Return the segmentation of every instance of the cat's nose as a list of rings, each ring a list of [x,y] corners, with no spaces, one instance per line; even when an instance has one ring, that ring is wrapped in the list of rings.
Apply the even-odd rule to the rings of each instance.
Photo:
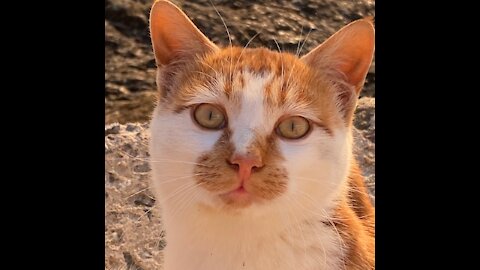
[[[231,158],[227,159],[227,163],[238,172],[239,178],[243,181],[248,180],[252,172],[254,172],[260,169],[264,166],[262,159],[259,155],[247,154],[249,155],[242,155],[235,154]]]

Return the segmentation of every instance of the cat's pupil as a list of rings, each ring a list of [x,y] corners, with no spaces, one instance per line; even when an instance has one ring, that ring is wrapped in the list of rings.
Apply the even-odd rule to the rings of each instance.
[[[209,111],[209,121],[213,119],[212,118],[213,112],[211,111]]]
[[[294,121],[292,121],[291,124],[291,128],[292,132],[294,132],[295,126]]]

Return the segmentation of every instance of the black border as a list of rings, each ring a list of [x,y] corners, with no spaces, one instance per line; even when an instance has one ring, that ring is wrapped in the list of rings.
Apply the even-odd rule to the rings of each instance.
[[[14,29],[11,35],[5,34],[4,43],[12,48],[2,50],[5,56],[14,56],[11,65],[3,63],[10,72],[16,72],[18,76],[5,75],[4,80],[14,83],[13,87],[1,87],[7,92],[3,99],[3,107],[9,110],[2,115],[7,119],[3,133],[10,138],[5,139],[4,157],[10,161],[4,169],[2,197],[5,201],[2,222],[6,226],[3,244],[7,251],[4,258],[16,264],[17,268],[36,269],[40,268],[59,269],[104,269],[104,131],[104,20],[104,8],[101,1],[18,2],[16,7],[3,6],[6,14],[11,12],[10,22],[4,25],[5,29]],[[21,258],[14,261],[13,255]],[[32,267],[22,267],[31,263]]]

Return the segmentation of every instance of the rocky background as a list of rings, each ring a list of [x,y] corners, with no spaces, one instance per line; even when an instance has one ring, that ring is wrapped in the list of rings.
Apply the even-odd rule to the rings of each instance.
[[[153,0],[105,0],[105,101],[106,113],[105,144],[105,269],[161,269],[162,259],[161,251],[165,245],[158,208],[154,206],[155,199],[148,187],[149,172],[147,144],[148,140],[148,121],[155,99],[155,66],[149,38],[148,25],[148,15]],[[250,47],[264,46],[277,50],[275,39],[282,50],[296,53],[298,47],[305,43],[300,54],[304,54],[349,22],[365,16],[375,16],[375,2],[366,0],[283,0],[261,1],[244,0],[230,1],[211,0],[225,20],[231,34],[233,45],[244,46],[254,34],[261,33],[251,42]],[[364,172],[373,203],[375,199],[375,61],[369,72],[356,114],[355,123],[356,155]],[[221,20],[208,0],[172,1],[180,6],[201,30],[214,42],[224,46],[228,45],[228,38]]]

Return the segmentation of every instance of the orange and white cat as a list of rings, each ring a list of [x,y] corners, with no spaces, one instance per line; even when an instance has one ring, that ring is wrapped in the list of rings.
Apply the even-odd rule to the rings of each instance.
[[[150,149],[152,172],[152,186],[161,208],[166,235],[166,247],[164,251],[164,270],[231,270],[244,269],[265,270],[374,269],[374,210],[369,199],[361,174],[352,154],[352,119],[356,103],[374,54],[374,29],[371,20],[363,19],[350,23],[323,43],[302,57],[261,48],[218,47],[202,34],[183,12],[168,1],[157,1],[151,9],[150,28],[154,52],[158,68],[157,81],[160,99],[152,117]]]

